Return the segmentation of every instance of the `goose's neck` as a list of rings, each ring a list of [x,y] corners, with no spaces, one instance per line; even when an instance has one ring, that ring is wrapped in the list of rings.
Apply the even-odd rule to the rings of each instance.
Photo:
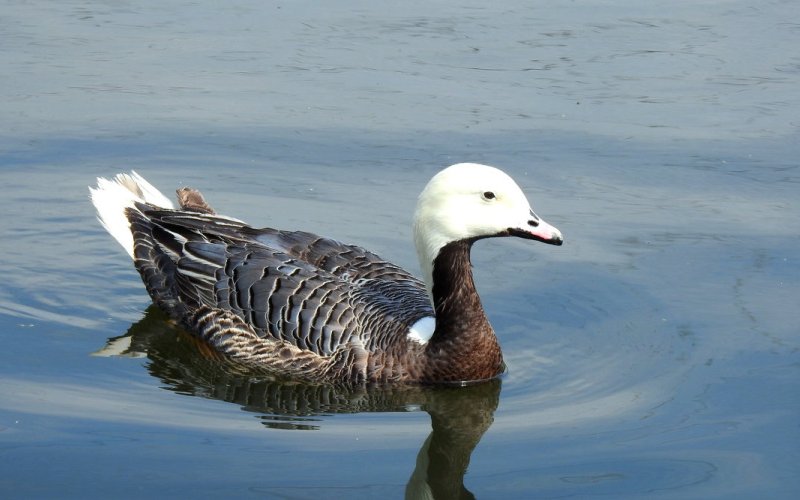
[[[436,327],[426,349],[431,363],[431,369],[435,370],[437,379],[455,381],[486,379],[494,377],[503,371],[504,367],[499,345],[493,330],[486,316],[473,280],[470,252],[474,239],[467,239],[449,243],[441,248],[433,262],[431,275],[432,297],[436,318]]]
[[[461,240],[449,243],[441,248],[433,263],[431,271],[431,294],[437,321],[435,339],[457,334],[459,324],[490,328],[474,283],[470,255],[473,240]]]

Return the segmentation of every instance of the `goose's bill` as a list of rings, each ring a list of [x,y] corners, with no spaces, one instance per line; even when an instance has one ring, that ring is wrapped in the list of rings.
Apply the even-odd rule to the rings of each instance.
[[[534,227],[534,221],[529,221],[527,227],[509,228],[507,233],[512,236],[535,240],[545,243],[559,246],[563,244],[563,237],[561,233],[558,229],[541,219],[535,221],[536,225]]]

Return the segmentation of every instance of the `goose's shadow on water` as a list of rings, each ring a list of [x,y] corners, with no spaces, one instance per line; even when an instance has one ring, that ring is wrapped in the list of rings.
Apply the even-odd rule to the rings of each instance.
[[[463,479],[473,450],[491,425],[499,400],[501,380],[494,380],[463,387],[425,387],[417,386],[387,387],[345,386],[310,384],[281,379],[272,374],[256,374],[226,362],[188,334],[173,326],[158,308],[151,306],[141,320],[131,326],[125,335],[109,339],[105,347],[95,354],[148,357],[146,366],[149,372],[164,383],[166,388],[177,393],[215,399],[237,404],[244,410],[257,414],[264,425],[270,428],[309,430],[317,430],[327,416],[343,413],[425,411],[431,416],[432,431],[421,447],[414,471],[406,487],[406,498],[475,498],[464,486]]]

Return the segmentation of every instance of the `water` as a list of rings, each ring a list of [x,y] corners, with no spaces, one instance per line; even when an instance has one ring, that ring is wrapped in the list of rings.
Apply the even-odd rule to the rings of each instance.
[[[795,498],[800,454],[797,309],[800,292],[798,193],[798,4],[794,2],[509,2],[493,7],[483,2],[406,2],[392,6],[355,1],[324,5],[300,2],[142,3],[108,2],[17,3],[3,7],[0,157],[1,256],[0,323],[0,491],[3,497],[194,497],[359,498],[473,494],[479,498]],[[474,253],[476,280],[511,370],[500,382],[467,388],[348,391],[263,380],[208,361],[188,336],[169,327],[152,308],[128,259],[95,221],[85,188],[97,176],[134,168],[167,192],[185,184],[200,188],[220,211],[258,224],[307,229],[363,245],[404,266],[416,270],[409,225],[416,195],[437,169],[460,160],[498,164],[518,180],[540,214],[563,231],[567,242],[560,248],[513,240],[479,242]],[[129,347],[122,356],[101,355],[108,344]]]

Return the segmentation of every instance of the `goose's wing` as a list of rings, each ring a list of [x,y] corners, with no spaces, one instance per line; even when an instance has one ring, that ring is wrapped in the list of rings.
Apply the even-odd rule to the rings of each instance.
[[[176,270],[176,285],[181,295],[199,304],[234,312],[253,328],[259,336],[286,341],[300,348],[322,355],[330,355],[340,346],[349,342],[351,336],[361,331],[359,322],[360,304],[352,300],[351,290],[347,283],[313,269],[309,266],[286,255],[253,245],[196,240],[186,242]]]
[[[165,296],[176,297],[193,309],[202,305],[233,312],[251,326],[258,335],[288,342],[302,349],[326,356],[348,343],[355,334],[369,351],[377,345],[384,346],[398,335],[403,335],[414,321],[431,313],[424,287],[396,266],[383,267],[383,273],[378,273],[377,259],[355,259],[353,276],[334,273],[291,254],[268,247],[253,235],[263,234],[263,230],[253,230],[239,221],[212,215],[168,210],[152,210],[141,207],[130,215],[136,243],[137,266],[148,284],[147,275],[171,290]],[[338,253],[336,258],[344,261],[346,253]],[[337,268],[348,267],[340,263]]]
[[[140,210],[146,207],[147,216],[163,226],[169,226],[182,237],[181,233],[188,231],[205,235],[209,238],[234,243],[255,243],[299,261],[305,262],[316,268],[346,280],[370,279],[385,280],[392,282],[413,282],[419,289],[424,289],[424,283],[402,268],[359,246],[346,244],[333,239],[302,231],[292,231],[269,228],[252,228],[240,220],[214,214],[212,209],[206,205],[208,212],[180,211],[140,205]],[[201,193],[193,191],[204,203]],[[183,189],[179,191],[179,196],[183,197]],[[181,204],[186,207],[182,197]]]
[[[188,188],[181,188],[177,192],[182,211],[159,209],[149,205],[147,212],[149,217],[222,240],[233,242],[257,242],[265,247],[287,255],[294,259],[306,262],[317,268],[351,281],[362,278],[408,281],[414,281],[424,288],[424,284],[408,272],[361,247],[342,243],[336,240],[304,231],[293,231],[268,228],[253,228],[238,219],[217,215],[207,203],[199,191]]]
[[[353,280],[364,278],[393,280],[397,279],[417,281],[423,287],[422,282],[400,267],[386,261],[377,255],[359,246],[346,244],[333,239],[302,231],[291,231],[264,228],[252,230],[252,239],[267,247],[277,249],[300,260],[307,262],[334,275]]]

